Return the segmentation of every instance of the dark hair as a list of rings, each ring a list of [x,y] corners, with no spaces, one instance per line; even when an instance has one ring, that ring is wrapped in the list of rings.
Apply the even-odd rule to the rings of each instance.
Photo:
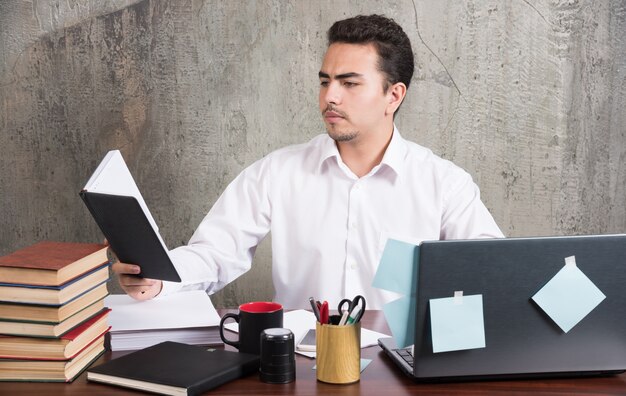
[[[328,31],[328,46],[334,43],[365,44],[373,43],[379,56],[379,70],[386,76],[386,83],[382,88],[386,92],[390,85],[401,82],[408,88],[414,71],[414,56],[409,38],[403,30],[393,19],[380,15],[361,15],[335,22]]]

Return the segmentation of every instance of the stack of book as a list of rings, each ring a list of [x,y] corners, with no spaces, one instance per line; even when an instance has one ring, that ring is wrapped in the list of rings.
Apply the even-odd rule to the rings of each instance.
[[[104,337],[109,329],[108,320],[109,309],[104,306],[104,299],[108,294],[106,284],[109,278],[109,264],[105,246],[98,244],[55,242],[40,242],[0,258],[0,381],[48,381],[69,382],[75,378],[104,352]]]

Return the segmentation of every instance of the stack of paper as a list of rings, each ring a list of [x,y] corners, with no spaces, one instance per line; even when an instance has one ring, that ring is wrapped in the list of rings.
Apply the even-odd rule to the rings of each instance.
[[[111,351],[142,349],[166,341],[172,341],[195,345],[222,345],[218,327],[220,318],[207,294],[203,291],[188,291],[140,302],[126,295],[110,295],[105,300],[105,304],[112,309],[109,320],[111,327]]]

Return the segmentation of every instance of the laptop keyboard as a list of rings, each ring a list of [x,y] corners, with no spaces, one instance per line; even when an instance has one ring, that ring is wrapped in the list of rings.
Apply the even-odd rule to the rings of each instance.
[[[413,352],[412,347],[407,347],[409,348],[400,349],[396,349],[395,352],[412,367],[413,367],[413,361],[414,363],[413,356]]]

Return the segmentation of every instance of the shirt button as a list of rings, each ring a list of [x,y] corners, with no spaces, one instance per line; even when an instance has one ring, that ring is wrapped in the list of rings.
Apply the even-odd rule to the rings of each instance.
[[[357,269],[357,265],[356,262],[352,262],[350,266],[350,268],[354,270]]]
[[[357,225],[358,224],[354,221],[352,222],[351,222],[350,226],[352,229],[356,229]]]

